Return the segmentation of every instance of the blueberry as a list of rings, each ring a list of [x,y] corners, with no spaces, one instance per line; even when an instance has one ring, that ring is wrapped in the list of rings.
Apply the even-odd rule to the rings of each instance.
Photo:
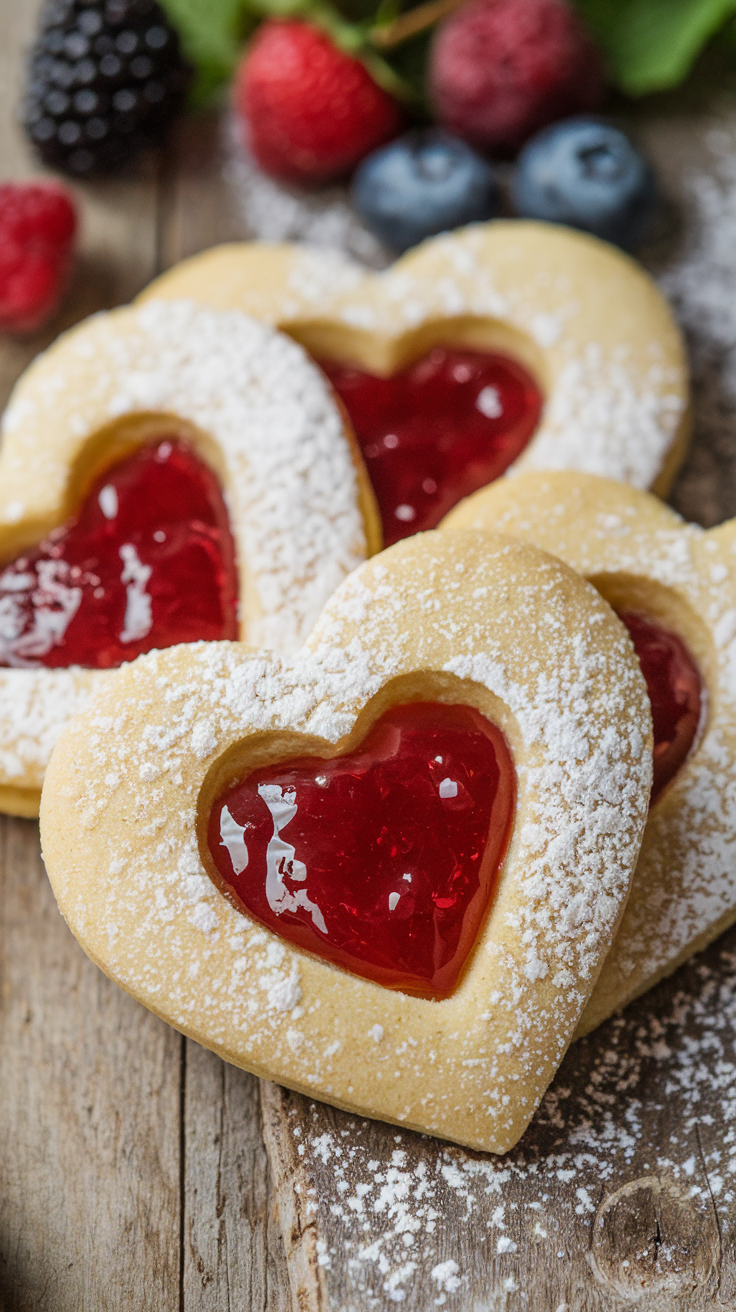
[[[358,168],[353,181],[352,196],[356,208],[366,223],[389,247],[401,252],[431,235],[471,222],[491,218],[500,209],[500,190],[492,167],[463,142],[443,132],[432,129],[408,133],[367,156]]]
[[[576,117],[558,123],[537,133],[521,151],[513,190],[516,209],[521,216],[566,224],[586,231],[628,249],[637,245],[651,227],[657,204],[656,185],[651,167],[625,134],[613,126],[589,117]]]

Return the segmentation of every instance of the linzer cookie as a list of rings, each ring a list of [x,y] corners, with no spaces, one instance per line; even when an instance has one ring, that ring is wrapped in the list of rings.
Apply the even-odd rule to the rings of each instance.
[[[448,517],[443,527],[507,532],[554,552],[594,583],[628,627],[646,678],[652,705],[654,732],[654,784],[649,818],[629,902],[619,932],[580,1025],[585,1032],[652,985],[713,939],[736,917],[736,520],[707,532],[683,522],[678,515],[651,496],[594,477],[559,473],[533,474],[495,485],[467,500]]]
[[[322,375],[297,344],[236,311],[215,311],[189,303],[154,302],[93,317],[63,337],[28,369],[17,385],[4,417],[0,478],[0,701],[0,809],[21,814],[36,814],[44,769],[59,730],[104,672],[152,648],[199,639],[241,638],[269,647],[297,647],[326,600],[347,573],[380,544],[376,512],[359,457]]]
[[[436,525],[458,500],[506,472],[533,468],[580,469],[665,493],[683,455],[688,432],[687,369],[682,340],[666,301],[643,270],[618,250],[584,234],[543,223],[498,220],[430,239],[377,276],[333,253],[260,243],[224,245],[184,262],[155,281],[143,297],[188,297],[218,307],[236,306],[294,336],[321,363],[345,405],[356,432],[380,506],[386,543]]]
[[[538,549],[482,534],[427,534],[399,543],[356,570],[329,601],[303,651],[289,658],[226,643],[183,646],[149,654],[117,671],[61,737],[49,765],[42,803],[42,837],[47,868],[62,912],[87,953],[121,986],[176,1027],[236,1064],[334,1104],[490,1151],[505,1152],[520,1136],[570,1042],[622,913],[646,815],[651,782],[651,722],[645,683],[625,629],[589,583]]]

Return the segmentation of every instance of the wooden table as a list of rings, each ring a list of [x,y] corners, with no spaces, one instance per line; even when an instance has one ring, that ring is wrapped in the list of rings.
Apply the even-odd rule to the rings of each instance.
[[[571,1052],[521,1146],[504,1160],[484,1157],[376,1123],[364,1122],[254,1080],[176,1034],[118,990],[87,961],[59,917],[40,860],[36,823],[4,819],[0,824],[0,1304],[7,1312],[144,1312],[283,1312],[357,1312],[401,1306],[418,1312],[441,1306],[451,1312],[599,1312],[633,1306],[647,1312],[736,1308],[736,1142],[736,931]],[[79,275],[61,318],[31,342],[0,344],[1,400],[29,359],[64,327],[98,308],[123,303],[168,264],[218,241],[247,234],[222,171],[222,136],[213,118],[185,124],[163,159],[124,180],[78,188],[84,223]],[[673,500],[683,512],[709,525],[736,512],[736,401],[723,380],[728,344],[698,330],[694,337],[698,436]],[[712,109],[663,103],[640,113],[638,125],[672,195],[681,197],[690,166],[706,168]],[[3,177],[21,177],[34,169],[13,119],[22,74],[21,53],[33,30],[38,0],[0,0],[0,153]],[[649,253],[654,268],[669,259],[680,236],[673,229]],[[727,104],[717,110],[736,149],[736,112]]]

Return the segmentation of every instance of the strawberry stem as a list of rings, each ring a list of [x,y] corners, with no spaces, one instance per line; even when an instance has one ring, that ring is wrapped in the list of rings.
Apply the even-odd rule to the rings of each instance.
[[[422,32],[459,7],[463,0],[425,0],[425,2],[403,13],[388,23],[376,25],[371,31],[369,38],[372,44],[381,50],[389,49]]]

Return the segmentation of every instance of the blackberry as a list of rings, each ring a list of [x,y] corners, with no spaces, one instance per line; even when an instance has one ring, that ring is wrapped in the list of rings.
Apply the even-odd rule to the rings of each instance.
[[[45,164],[78,177],[110,172],[143,149],[159,143],[171,119],[181,106],[192,72],[181,53],[178,36],[156,0],[47,0],[41,19],[41,29],[30,53],[27,90],[21,117],[27,133]]]

